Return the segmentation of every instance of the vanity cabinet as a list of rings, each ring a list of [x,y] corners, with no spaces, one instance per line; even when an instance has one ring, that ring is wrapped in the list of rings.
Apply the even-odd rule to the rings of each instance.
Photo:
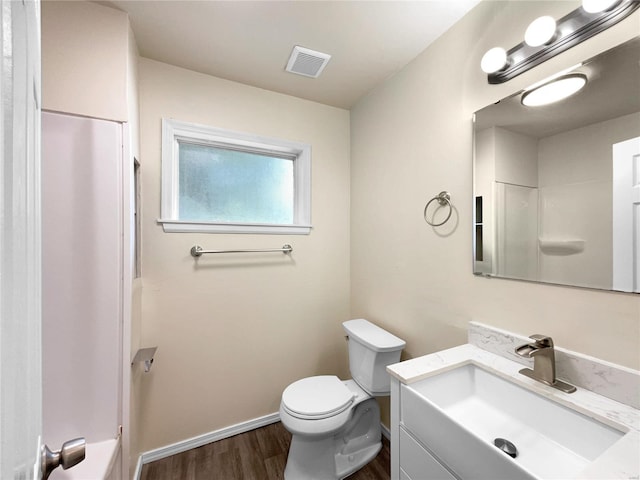
[[[451,473],[437,460],[407,431],[405,427],[399,426],[399,433],[400,478],[406,480],[422,480],[426,479],[449,480],[456,480],[457,478]]]
[[[391,464],[391,478],[399,480],[460,480],[457,476],[431,453],[429,446],[421,441],[420,428],[415,429],[415,409],[406,403],[406,392],[403,400],[401,385],[396,379],[392,379],[391,400],[392,407],[391,450],[392,455]]]

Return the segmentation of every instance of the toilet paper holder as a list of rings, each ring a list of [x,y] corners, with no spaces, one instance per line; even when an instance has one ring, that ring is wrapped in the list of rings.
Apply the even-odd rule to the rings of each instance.
[[[156,347],[151,347],[139,349],[133,359],[131,364],[132,366],[136,363],[144,363],[144,372],[149,372],[152,365],[154,361],[154,356],[157,349],[157,345]]]

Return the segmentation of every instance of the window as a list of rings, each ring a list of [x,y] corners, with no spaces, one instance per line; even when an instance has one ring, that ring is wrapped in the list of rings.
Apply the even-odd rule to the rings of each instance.
[[[308,234],[310,230],[310,145],[277,139],[262,137],[167,119],[163,119],[162,144],[162,217],[159,221],[166,232],[262,233],[287,234]]]

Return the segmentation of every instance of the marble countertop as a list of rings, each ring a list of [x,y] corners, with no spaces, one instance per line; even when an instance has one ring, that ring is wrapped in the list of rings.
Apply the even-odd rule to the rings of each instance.
[[[640,410],[579,387],[575,393],[567,394],[518,373],[523,365],[470,344],[456,347],[391,365],[387,369],[391,376],[407,385],[469,363],[489,371],[518,385],[585,415],[626,433],[620,440],[593,462],[576,478],[585,479],[640,479]]]

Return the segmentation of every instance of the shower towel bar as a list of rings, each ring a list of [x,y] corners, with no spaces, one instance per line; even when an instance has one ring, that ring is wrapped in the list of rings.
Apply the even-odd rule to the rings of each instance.
[[[292,246],[288,244],[284,244],[281,248],[269,249],[251,249],[229,250],[203,250],[201,246],[196,245],[191,248],[190,252],[193,257],[199,257],[204,254],[213,254],[240,253],[252,253],[275,252],[281,252],[286,254],[290,254],[293,250]]]

